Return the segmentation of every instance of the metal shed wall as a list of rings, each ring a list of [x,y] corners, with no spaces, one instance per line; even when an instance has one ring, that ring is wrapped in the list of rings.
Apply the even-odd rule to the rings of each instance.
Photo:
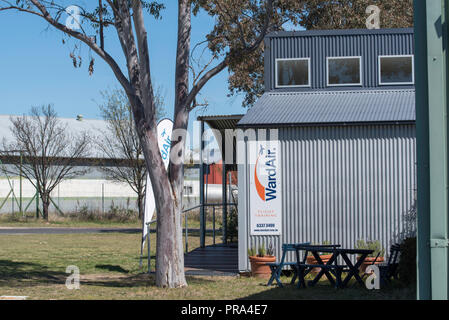
[[[272,241],[276,256],[280,259],[282,243],[315,242],[331,241],[352,249],[358,239],[381,240],[384,248],[388,248],[403,228],[403,215],[412,207],[416,185],[416,149],[415,128],[414,124],[402,125],[382,125],[334,126],[279,128],[279,138],[281,146],[283,217],[283,228],[281,237],[250,237],[249,169],[247,165],[239,165],[239,268],[242,272],[250,269],[246,250],[251,246],[258,246],[263,242],[267,248]],[[288,259],[294,259],[293,255]]]
[[[265,71],[265,91],[308,91],[312,89],[344,90],[350,88],[357,89],[379,87],[378,66],[378,55],[412,55],[414,51],[414,38],[413,29],[381,29],[379,30],[349,30],[284,32],[272,33],[265,38]],[[362,86],[348,87],[327,87],[326,57],[340,57],[343,56],[362,56]],[[311,58],[311,87],[275,89],[275,60],[279,58]],[[393,86],[381,86],[389,89]],[[412,86],[398,86],[403,88]]]

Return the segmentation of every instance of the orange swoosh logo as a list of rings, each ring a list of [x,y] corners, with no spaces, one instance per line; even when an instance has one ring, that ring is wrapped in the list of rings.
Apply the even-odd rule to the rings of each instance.
[[[259,157],[256,162],[255,169],[255,174],[254,172],[255,178],[255,183],[257,192],[260,198],[264,201],[265,201],[265,188],[261,183],[258,177],[257,172]]]

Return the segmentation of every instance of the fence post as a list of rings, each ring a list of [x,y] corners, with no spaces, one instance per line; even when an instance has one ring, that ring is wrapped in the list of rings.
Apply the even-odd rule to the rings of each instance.
[[[23,204],[22,199],[23,194],[22,189],[22,163],[23,159],[22,158],[22,152],[20,152],[20,173],[19,177],[20,193],[20,206],[19,204],[20,209],[20,213],[24,216],[24,213],[22,209]]]
[[[213,206],[213,245],[217,244],[216,243],[215,238],[216,237],[215,232],[215,206]]]
[[[36,219],[40,218],[39,217],[39,196],[40,196],[36,187]]]
[[[148,223],[147,226],[147,242],[148,260],[148,273],[151,273],[151,256],[150,249],[151,245],[150,238],[151,240],[150,233],[150,223]]]
[[[185,214],[185,250],[187,254],[188,252],[188,227],[187,212],[183,213]]]
[[[14,204],[14,196],[12,199],[12,215],[14,216],[15,207]],[[14,194],[14,179],[12,182],[13,196]]]
[[[104,183],[102,183],[102,213],[104,216],[105,211],[104,213]]]

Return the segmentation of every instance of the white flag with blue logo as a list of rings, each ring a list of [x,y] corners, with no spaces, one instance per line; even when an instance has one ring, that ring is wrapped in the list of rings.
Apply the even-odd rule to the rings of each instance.
[[[172,120],[168,119],[164,119],[159,122],[157,127],[158,139],[158,143],[162,158],[166,169],[168,169],[171,144],[171,137],[173,128],[173,124]],[[143,249],[145,244],[147,233],[148,232],[147,223],[151,222],[154,215],[155,209],[155,201],[152,186],[149,175],[147,174],[146,186],[145,205],[143,227],[142,234],[142,238],[141,253],[143,253]]]

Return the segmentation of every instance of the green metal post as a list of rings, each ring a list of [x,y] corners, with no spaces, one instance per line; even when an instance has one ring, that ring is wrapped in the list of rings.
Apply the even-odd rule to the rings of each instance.
[[[205,247],[205,235],[206,231],[205,222],[206,221],[205,216],[205,211],[204,182],[204,172],[203,153],[204,147],[205,145],[203,140],[204,126],[204,121],[201,121],[200,134],[200,175],[199,179],[200,183],[200,235],[200,247],[203,248]]]
[[[449,185],[448,172],[448,119],[447,115],[448,107],[448,55],[447,51],[448,43],[447,21],[449,4],[449,0],[415,0],[416,95],[418,176],[418,299],[448,299],[448,283],[449,279],[448,260],[449,256],[448,247],[448,189]]]

